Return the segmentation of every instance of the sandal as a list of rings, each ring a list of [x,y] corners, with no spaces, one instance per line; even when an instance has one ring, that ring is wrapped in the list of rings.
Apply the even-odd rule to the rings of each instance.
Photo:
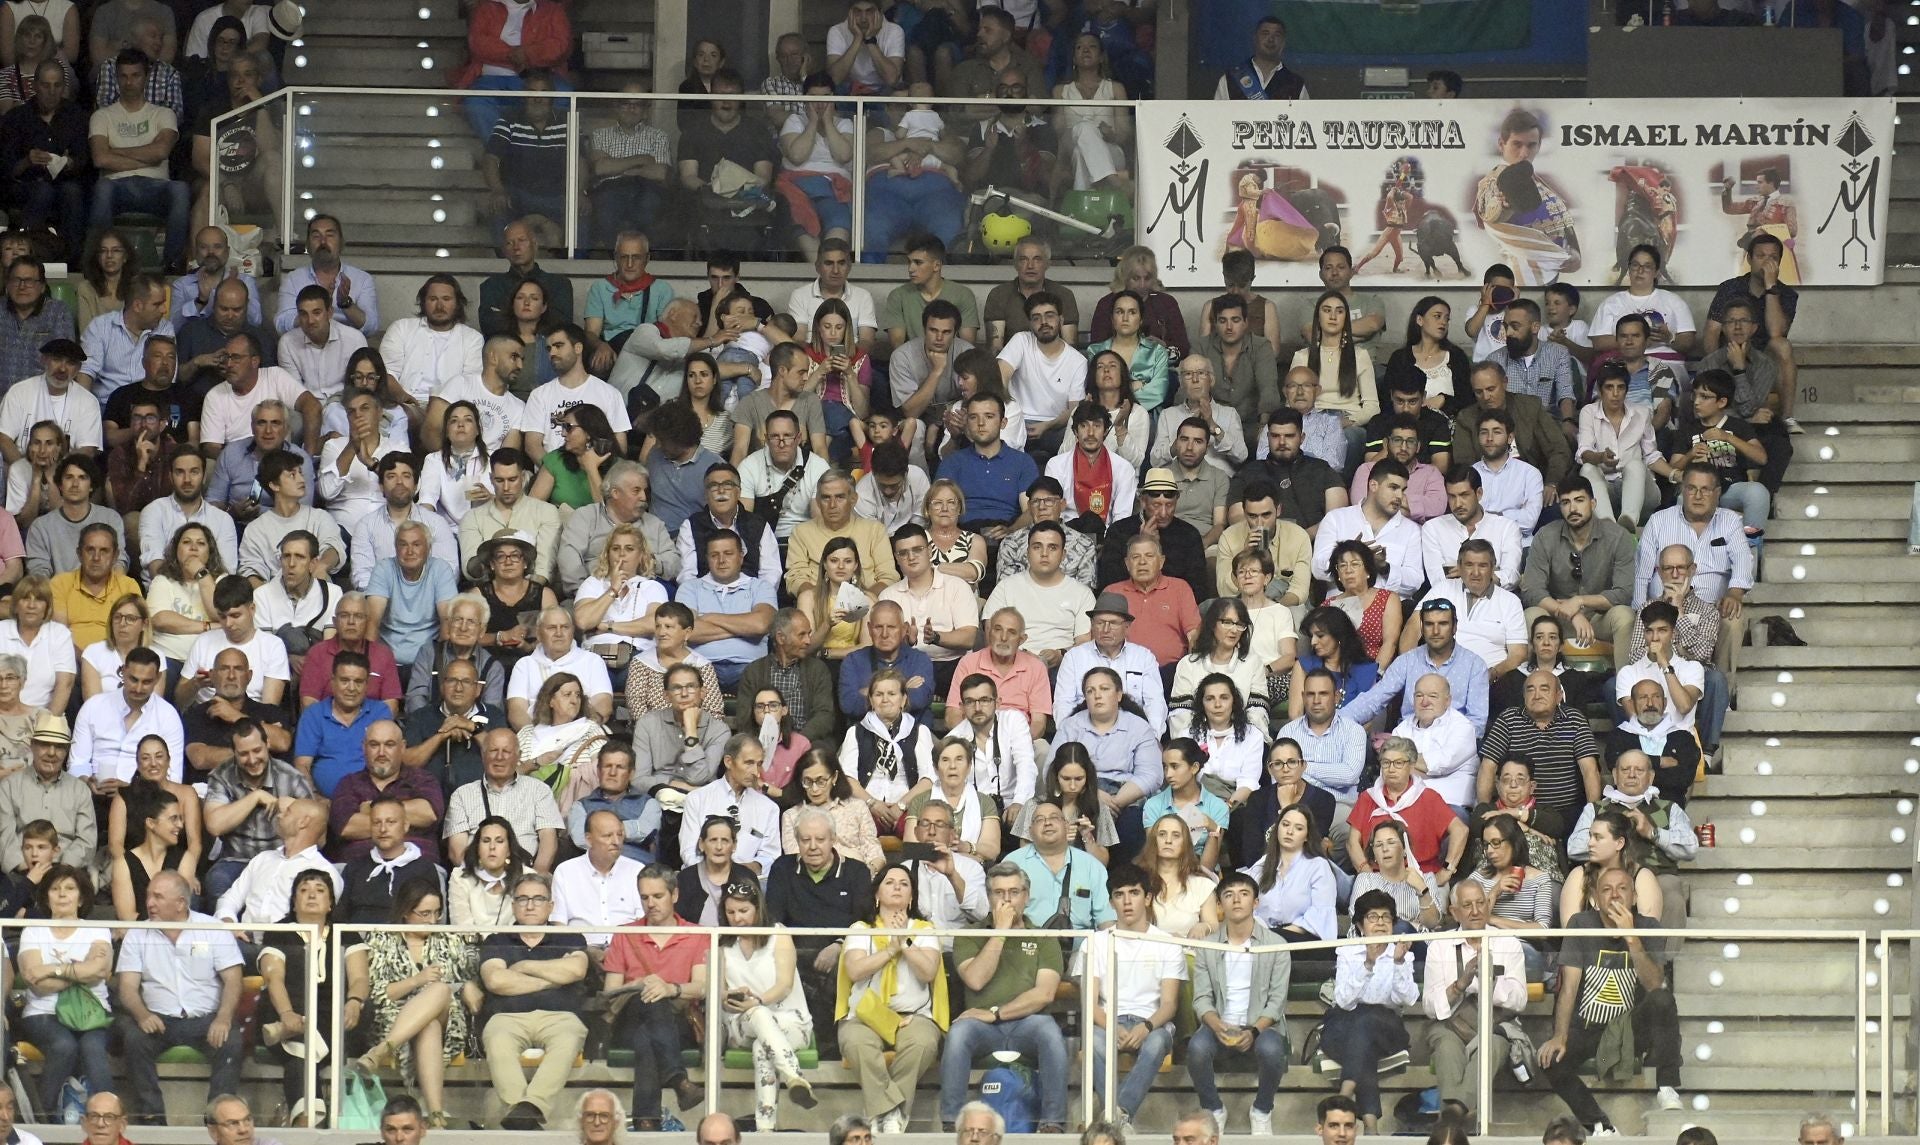
[[[434,1130],[441,1130],[449,1128],[451,1123],[450,1114],[444,1110],[437,1110],[429,1113],[427,1121],[428,1128]]]

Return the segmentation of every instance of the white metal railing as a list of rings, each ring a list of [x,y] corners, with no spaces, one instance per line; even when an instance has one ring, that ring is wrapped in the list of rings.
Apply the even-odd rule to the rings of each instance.
[[[427,101],[455,101],[472,94],[503,100],[542,98],[565,104],[567,132],[565,239],[567,252],[580,250],[580,204],[582,181],[581,109],[635,100],[671,107],[688,102],[711,102],[720,97],[670,93],[505,91],[477,93],[460,89],[296,86],[282,88],[213,118],[209,135],[216,141],[223,124],[255,111],[268,111],[279,104],[282,156],[279,195],[283,255],[290,254],[296,227],[298,157],[304,146],[296,140],[303,135],[298,125],[312,106],[307,100],[343,97],[383,97]],[[925,102],[950,110],[996,105],[991,97],[964,100],[905,96],[773,95],[749,92],[727,94],[723,97],[755,108],[769,104],[825,103],[853,106],[854,152],[851,168],[852,243],[856,262],[864,253],[866,197],[868,107]],[[1141,101],[1064,99],[1024,97],[1019,103],[1028,109],[1109,107],[1133,112]],[[221,174],[217,155],[209,167],[209,211],[219,210]],[[465,121],[454,119],[442,133],[423,128],[422,137],[469,130]],[[1135,136],[1132,148],[1123,147],[1137,181],[1139,142]],[[1134,242],[1139,242],[1140,217],[1136,209]]]
[[[846,938],[850,932],[838,928],[774,927],[756,928],[511,926],[490,929],[485,934],[700,934],[708,941],[704,1018],[707,1035],[702,1049],[706,1078],[706,1111],[718,1112],[725,1043],[723,1036],[721,942],[730,935],[772,935]],[[1635,934],[1682,943],[1717,941],[1853,944],[1856,994],[1854,1010],[1855,1106],[1864,1120],[1869,1096],[1867,1053],[1869,1009],[1867,972],[1870,936],[1865,930],[1792,930],[1710,928],[1678,930],[1642,929]],[[1117,991],[1102,991],[1105,1022],[1101,1100],[1095,1104],[1094,1054],[1081,1053],[1080,1076],[1084,1120],[1098,1115],[1112,1120],[1117,1103],[1119,1074],[1113,1039],[1117,1031]],[[481,932],[449,926],[335,925],[328,979],[334,989],[332,1045],[344,1048],[343,1004],[345,935],[387,932],[477,934]],[[1594,931],[1554,928],[1518,933],[1506,930],[1437,932],[1392,936],[1390,940],[1421,944],[1443,939],[1509,937],[1535,939],[1591,936]],[[1033,928],[1014,930],[923,928],[910,930],[872,928],[859,934],[895,937],[1007,937],[1036,934]],[[1503,1065],[1482,1052],[1479,1056],[1477,1116],[1479,1135],[1491,1133],[1493,1079]],[[1479,969],[1477,1032],[1481,1046],[1491,1044],[1493,960],[1482,958]],[[1083,1051],[1097,1029],[1092,1013],[1094,967],[1082,966],[1078,981]],[[1253,953],[1285,952],[1293,954],[1380,942],[1380,938],[1350,938],[1250,948]],[[1194,949],[1247,953],[1249,948],[1176,936],[1155,935],[1141,938]],[[1071,944],[1094,934],[1092,930],[1040,931],[1061,940],[1068,953],[1068,978],[1071,974]],[[1104,980],[1118,981],[1119,944],[1110,942]],[[333,1070],[331,1108],[340,1109],[342,1073]],[[1885,1121],[1889,1076],[1884,1060],[1881,1069],[1882,1117]],[[1882,1001],[1880,1013],[1886,1013],[1885,943],[1880,949]],[[1686,956],[1678,947],[1670,953],[1674,962]],[[1881,1023],[1883,1059],[1888,1025]]]

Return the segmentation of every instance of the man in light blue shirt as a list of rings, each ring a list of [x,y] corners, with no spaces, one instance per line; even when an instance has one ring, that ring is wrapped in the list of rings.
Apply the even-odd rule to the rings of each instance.
[[[1636,611],[1649,600],[1658,598],[1664,589],[1657,568],[1660,551],[1671,545],[1685,546],[1693,553],[1695,569],[1691,586],[1703,601],[1719,604],[1722,618],[1738,619],[1746,592],[1754,586],[1754,556],[1740,513],[1719,508],[1721,488],[1718,476],[1705,464],[1689,464],[1682,474],[1678,505],[1654,513],[1642,528],[1638,543],[1632,605]]]
[[[776,605],[774,590],[763,580],[743,575],[744,550],[739,536],[730,531],[717,531],[706,540],[708,574],[682,586],[678,599],[692,610],[697,618],[689,643],[711,662],[723,688],[734,688],[746,666],[766,654],[768,635]]]
[[[1364,728],[1344,711],[1338,708],[1339,691],[1332,673],[1322,667],[1306,674],[1302,694],[1303,715],[1280,728],[1275,738],[1290,738],[1297,744],[1306,763],[1303,779],[1333,795],[1337,809],[1326,829],[1338,854],[1344,850],[1348,817],[1354,805],[1367,756],[1367,738]]]
[[[307,248],[310,259],[310,267],[291,270],[282,278],[274,329],[283,335],[293,328],[298,318],[297,303],[299,293],[307,286],[318,285],[328,290],[333,300],[334,320],[357,330],[370,341],[380,328],[376,283],[369,272],[342,262],[343,230],[339,220],[330,215],[317,214],[307,223]]]
[[[389,646],[404,675],[425,646],[434,639],[458,589],[456,572],[444,560],[430,556],[435,538],[423,522],[410,520],[394,529],[395,557],[379,561],[367,590],[370,622],[376,627],[381,640]]]
[[[171,320],[182,326],[187,320],[212,310],[215,293],[223,281],[234,280],[244,286],[248,296],[246,318],[248,325],[257,326],[262,323],[262,307],[258,283],[254,277],[230,266],[230,246],[225,230],[216,226],[205,226],[195,235],[195,268],[172,282]]]
[[[1489,665],[1478,656],[1457,645],[1455,637],[1457,619],[1452,601],[1428,598],[1420,606],[1422,643],[1395,659],[1372,689],[1345,704],[1342,715],[1363,726],[1379,715],[1396,696],[1401,697],[1399,720],[1411,719],[1414,713],[1413,686],[1423,675],[1438,674],[1448,681],[1456,707],[1471,721],[1476,735],[1484,735],[1488,718]]]
[[[83,331],[81,341],[86,357],[80,376],[102,406],[116,389],[140,382],[145,376],[145,344],[154,336],[174,337],[175,328],[167,317],[166,286],[158,276],[137,273],[128,281],[122,310],[97,316]]]
[[[1030,823],[1033,841],[1007,855],[1005,861],[1018,867],[1027,875],[1031,888],[1025,913],[1028,924],[1039,928],[1091,929],[1115,920],[1108,893],[1105,866],[1084,850],[1069,845],[1067,817],[1058,803],[1049,798],[1036,799]]]
[[[1054,709],[1057,720],[1065,717],[1081,704],[1085,674],[1096,667],[1108,667],[1120,675],[1124,694],[1140,706],[1150,726],[1164,727],[1169,713],[1157,659],[1145,646],[1127,641],[1132,618],[1124,597],[1103,592],[1090,613],[1092,639],[1072,646],[1065,651],[1056,675]]]

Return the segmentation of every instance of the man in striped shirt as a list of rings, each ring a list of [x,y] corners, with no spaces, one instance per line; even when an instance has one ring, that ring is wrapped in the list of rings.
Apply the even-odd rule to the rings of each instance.
[[[481,169],[489,191],[489,205],[496,218],[496,230],[523,216],[544,215],[557,221],[564,218],[567,127],[564,116],[555,116],[556,102],[542,95],[556,88],[550,73],[535,68],[524,75],[525,98],[518,116],[507,116],[496,124],[487,140]]]

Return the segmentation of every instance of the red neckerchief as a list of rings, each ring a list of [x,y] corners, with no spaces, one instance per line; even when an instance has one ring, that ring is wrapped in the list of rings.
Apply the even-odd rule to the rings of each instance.
[[[1113,471],[1111,453],[1103,447],[1099,452],[1097,461],[1088,463],[1084,451],[1076,447],[1073,452],[1073,475],[1075,504],[1079,512],[1092,514],[1104,520],[1108,518],[1113,502]],[[1093,508],[1092,499],[1097,493],[1102,499],[1098,508]]]
[[[615,274],[608,274],[605,279],[614,289],[614,300],[616,304],[624,302],[628,298],[641,293],[649,287],[656,279],[650,274],[644,274],[641,279],[631,282],[621,279]]]

